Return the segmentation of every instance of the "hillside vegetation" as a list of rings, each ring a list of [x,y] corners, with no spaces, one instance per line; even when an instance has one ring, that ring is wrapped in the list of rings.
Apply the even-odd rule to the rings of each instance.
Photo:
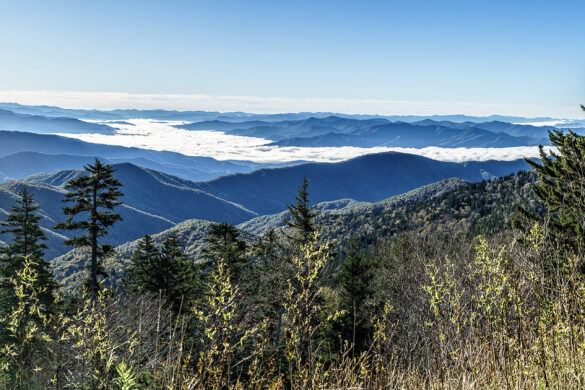
[[[164,232],[122,245],[113,253],[108,236],[121,221],[122,199],[143,199],[113,175],[116,167],[96,161],[82,171],[30,180],[38,188],[60,188],[68,201],[56,228],[71,235],[66,242],[77,250],[60,259],[56,271],[66,287],[59,286],[45,256],[47,236],[39,225],[43,212],[28,189],[18,191],[3,226],[9,239],[0,250],[0,343],[0,383],[7,388],[237,389],[392,388],[408,389],[581,388],[585,380],[585,281],[584,166],[585,138],[574,133],[552,132],[549,140],[559,151],[548,156],[541,147],[540,161],[525,161],[533,170],[477,182],[449,179],[373,203],[342,198],[315,205],[310,198],[317,180],[302,179],[286,205],[287,213],[264,217],[238,227],[225,222],[185,221]],[[221,188],[216,182],[194,183],[144,170],[145,178],[166,186],[196,190]],[[350,168],[372,160],[356,159],[340,166]],[[117,172],[133,172],[138,167],[124,166]],[[425,161],[416,159],[417,166],[429,167]]]

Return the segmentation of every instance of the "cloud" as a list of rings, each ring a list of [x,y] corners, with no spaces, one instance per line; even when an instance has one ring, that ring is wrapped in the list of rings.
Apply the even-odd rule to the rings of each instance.
[[[223,111],[241,111],[253,113],[314,112],[334,112],[354,114],[403,115],[465,114],[480,116],[485,116],[494,114],[533,117],[551,116],[557,118],[582,118],[582,112],[576,107],[552,107],[524,105],[487,104],[467,102],[415,101],[369,99],[310,98],[261,97],[243,96],[216,96],[192,94],[139,94],[107,92],[41,91],[0,91],[0,101],[34,105],[54,105],[68,108],[109,109],[124,108]]]
[[[171,125],[185,122],[163,122],[144,119],[128,121],[136,125],[114,125],[119,128],[115,135],[91,134],[59,134],[89,142],[166,151],[172,151],[187,155],[212,157],[219,160],[247,160],[265,163],[275,163],[301,160],[323,162],[336,162],[367,154],[394,151],[419,155],[442,161],[458,161],[513,160],[525,157],[538,157],[538,147],[484,148],[451,148],[429,147],[419,149],[415,148],[379,147],[369,148],[347,147],[289,147],[267,146],[272,141],[260,138],[227,135],[217,131],[192,131],[179,129]]]

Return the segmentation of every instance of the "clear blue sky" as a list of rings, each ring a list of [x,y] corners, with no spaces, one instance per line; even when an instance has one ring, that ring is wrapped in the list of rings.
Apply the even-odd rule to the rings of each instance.
[[[107,1],[53,1],[0,0],[0,90],[104,91],[143,94],[200,94],[217,96],[238,95],[265,97],[405,100],[564,107],[585,103],[585,1],[285,1]]]

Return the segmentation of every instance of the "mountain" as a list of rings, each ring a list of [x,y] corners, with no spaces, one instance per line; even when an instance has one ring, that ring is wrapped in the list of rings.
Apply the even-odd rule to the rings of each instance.
[[[5,130],[10,130],[31,132],[38,133],[97,133],[112,134],[115,130],[107,125],[82,121],[78,119],[65,117],[49,117],[38,115],[19,114],[8,110],[0,109],[0,129]]]
[[[28,155],[31,159],[26,163],[31,170],[38,169],[34,172],[52,172],[64,168],[63,163],[67,160],[63,157],[51,157],[47,155],[83,156],[79,159],[69,158],[72,165],[65,168],[69,169],[80,169],[79,162],[90,156],[96,156],[112,162],[128,162],[196,181],[208,180],[224,175],[241,172],[247,172],[266,167],[282,166],[284,164],[261,164],[248,161],[219,161],[209,157],[188,156],[178,153],[91,143],[61,136],[10,131],[0,131],[0,157],[4,157],[21,152],[33,152],[45,155]],[[12,174],[4,172],[4,181],[7,177],[22,178],[22,176],[14,176],[19,169],[11,167]],[[15,161],[24,157],[22,156],[14,156]],[[0,176],[3,170],[0,166]],[[35,163],[38,168],[34,168]]]
[[[342,133],[344,134],[368,129],[374,126],[392,123],[385,119],[379,118],[363,120],[354,119],[335,116],[330,116],[323,118],[311,117],[303,120],[285,121],[276,122],[259,126],[247,127],[237,127],[227,132],[227,134],[235,135],[256,137],[279,141],[297,137],[312,137],[332,133]]]
[[[492,235],[507,228],[518,204],[539,209],[530,185],[538,179],[533,171],[523,172],[492,180],[471,183],[454,178],[431,184],[376,203],[356,202],[348,199],[315,204],[320,213],[315,221],[320,228],[321,239],[336,243],[336,253],[344,253],[352,242],[356,243],[359,249],[366,249],[377,242],[405,232],[440,231],[449,234],[477,234]],[[177,233],[188,254],[198,259],[211,223],[207,221],[189,220],[153,236],[155,242],[160,243],[172,232]],[[78,251],[72,251],[52,261],[52,265],[58,280],[67,284],[71,289],[83,280],[82,257]],[[251,243],[268,230],[283,228],[282,220],[289,216],[288,211],[276,214],[258,217],[238,225],[244,239]],[[109,282],[116,286],[124,275],[132,252],[140,242],[136,240],[116,247],[115,256],[107,260],[105,265],[111,277]]]
[[[48,238],[46,257],[50,259],[66,252],[72,248],[63,245],[63,241],[71,232],[54,231],[53,226],[57,223],[63,221],[65,217],[62,213],[64,195],[65,191],[63,189],[41,183],[24,183],[16,181],[9,182],[0,184],[0,221],[4,221],[9,213],[17,197],[17,192],[25,186],[40,206],[39,213],[42,217],[40,224]],[[175,226],[172,222],[162,217],[146,213],[124,204],[117,210],[125,220],[113,227],[107,239],[115,245],[139,237],[139,231],[150,232],[154,233]],[[5,241],[10,240],[10,235],[0,235],[0,240]]]
[[[174,224],[193,218],[204,219],[214,221],[225,221],[231,223],[238,223],[256,216],[257,214],[235,203],[223,200],[216,196],[198,189],[196,183],[160,172],[141,167],[128,163],[113,164],[114,176],[123,184],[122,191],[124,195],[119,199],[122,203],[144,212],[165,218]],[[82,170],[65,170],[52,174],[36,174],[23,179],[21,183],[41,183],[63,189],[67,181],[84,174]]]
[[[45,172],[49,173],[69,169],[82,169],[83,166],[94,161],[96,157],[86,156],[67,155],[63,154],[54,155],[32,152],[19,152],[6,156],[0,157],[0,181],[16,180],[41,172]],[[104,162],[109,163],[110,161],[104,159]]]
[[[323,225],[323,221],[331,216],[337,216],[349,214],[355,215],[368,214],[378,214],[386,210],[407,205],[407,204],[421,202],[431,198],[453,190],[468,184],[466,181],[458,178],[451,178],[420,187],[403,194],[397,195],[378,202],[360,202],[350,199],[340,199],[340,200],[317,203],[315,207],[318,212],[317,222],[323,229],[330,230]],[[256,235],[262,235],[271,229],[277,230],[285,227],[284,219],[291,219],[290,212],[287,210],[280,213],[260,216],[241,223],[237,227],[243,231]],[[338,227],[344,229],[343,224]]]
[[[415,147],[439,146],[444,147],[502,147],[525,146],[548,143],[547,135],[550,127],[514,124],[500,121],[486,121],[479,123],[469,121],[461,122],[426,119],[413,122],[401,121],[392,122],[385,118],[356,119],[339,116],[329,116],[325,117],[312,117],[304,119],[268,122],[264,121],[255,121],[233,122],[217,120],[198,122],[175,126],[190,130],[212,130],[223,131],[231,135],[255,137],[273,140],[272,146],[327,147],[349,146],[368,147],[380,146]]]
[[[188,130],[205,130],[228,131],[238,129],[247,129],[252,127],[265,126],[270,125],[270,122],[264,121],[252,121],[236,122],[232,122],[221,120],[210,120],[204,121],[191,123],[182,125],[176,125],[175,127]]]
[[[253,218],[256,214],[242,207],[195,188],[192,182],[159,172],[139,167],[128,163],[114,164],[114,176],[123,183],[122,191],[124,195],[120,200],[125,204],[118,209],[124,220],[116,224],[111,231],[108,240],[116,245],[139,238],[145,234],[153,234],[169,228],[185,220],[195,218],[219,222],[225,221],[234,224]],[[51,237],[50,248],[47,257],[52,258],[69,250],[61,244],[65,236],[71,232],[53,232],[52,227],[58,222],[64,220],[62,209],[66,182],[84,173],[78,170],[66,170],[51,174],[39,174],[29,177],[22,181],[11,181],[0,184],[0,220],[4,220],[9,212],[20,189],[26,186],[40,206],[40,212],[44,217],[41,221],[41,225]],[[6,237],[0,236],[0,240],[5,241]]]
[[[435,115],[427,116],[405,115],[389,115],[347,114],[327,112],[311,112],[264,114],[255,114],[240,112],[181,111],[165,110],[135,110],[131,109],[103,110],[68,109],[52,106],[41,106],[23,105],[16,103],[0,103],[0,109],[10,110],[16,113],[54,117],[69,117],[82,119],[103,120],[146,119],[171,120],[178,120],[194,122],[199,121],[211,121],[216,120],[238,122],[253,120],[272,122],[288,120],[303,120],[311,117],[324,118],[331,116],[353,119],[386,119],[392,121],[415,122],[426,119],[431,119],[435,121],[470,122],[480,123],[494,121],[500,121],[514,123],[530,123],[555,121],[554,118],[546,117],[528,118],[524,117],[493,115],[484,117],[461,115]]]
[[[339,208],[340,201],[347,207],[355,202],[375,202],[445,179],[455,177],[469,181],[479,181],[512,173],[529,167],[523,160],[507,162],[497,161],[457,163],[441,162],[414,155],[389,152],[364,156],[338,163],[313,163],[284,168],[259,170],[251,173],[230,175],[206,182],[194,182],[164,173],[144,168],[128,163],[114,164],[115,171],[114,176],[123,184],[121,201],[125,204],[122,214],[125,220],[117,225],[111,236],[116,244],[136,239],[147,233],[155,233],[190,219],[200,219],[217,222],[240,223],[258,216],[282,212],[294,199],[297,189],[305,176],[310,180],[310,199],[315,203],[337,201],[331,208]],[[10,209],[17,189],[24,185],[29,187],[49,220],[44,226],[48,229],[63,218],[61,211],[64,186],[69,180],[84,173],[79,170],[65,170],[54,173],[36,174],[19,181],[10,181],[0,185],[5,194],[0,206],[6,212]]]
[[[457,179],[449,179],[444,181],[420,188],[403,195],[393,197],[378,203],[372,203],[356,202],[348,199],[331,202],[325,202],[315,205],[321,212],[317,219],[319,226],[324,219],[336,215],[345,215],[349,213],[371,213],[406,205],[413,202],[417,202],[437,196],[458,187],[465,185],[464,181]],[[160,245],[171,232],[176,233],[184,247],[185,253],[198,259],[205,244],[205,239],[212,223],[208,221],[194,219],[183,222],[165,231],[152,235],[154,242]],[[69,288],[80,285],[84,277],[83,254],[78,250],[72,250],[52,261],[52,267],[58,280]],[[283,226],[282,219],[289,216],[287,212],[277,214],[258,217],[236,226],[242,231],[242,238],[250,243],[256,241],[259,236],[271,228],[279,228]],[[125,275],[125,271],[129,264],[129,260],[132,253],[136,248],[140,239],[117,246],[113,257],[106,260],[105,265],[114,285],[118,285],[121,278]]]
[[[263,169],[247,174],[228,175],[208,182],[194,182],[160,172],[140,167],[128,163],[114,164],[115,176],[123,185],[124,197],[120,198],[125,205],[121,212],[125,220],[119,223],[112,232],[111,239],[116,244],[136,239],[147,233],[156,233],[189,219],[199,219],[236,224],[263,215],[282,212],[292,201],[304,176],[311,180],[310,191],[310,200],[316,203],[346,199],[359,202],[376,202],[447,178],[456,177],[469,181],[476,181],[508,174],[528,167],[524,161],[503,162],[499,161],[456,163],[441,162],[414,155],[390,152],[364,156],[338,163],[313,163],[277,169]],[[63,197],[65,182],[82,174],[81,170],[66,170],[50,174],[37,174],[26,178],[22,181],[10,181],[0,185],[4,195],[0,202],[0,207],[6,215],[12,204],[17,189],[24,185],[30,188],[46,217],[44,227],[50,230],[56,222],[63,219],[60,201]],[[55,250],[63,252],[64,247],[60,246]]]
[[[228,175],[206,182],[196,183],[195,187],[226,200],[240,205],[261,215],[276,213],[286,209],[286,205],[292,201],[296,192],[304,177],[311,181],[310,188],[311,201],[316,203],[348,198],[358,201],[376,202],[398,194],[404,193],[421,186],[449,178],[456,177],[469,181],[479,181],[510,174],[530,167],[524,160],[508,161],[491,161],[458,163],[437,161],[425,157],[395,152],[389,152],[363,156],[337,163],[311,163],[276,169],[264,169],[245,174]]]
[[[502,132],[517,137],[521,137],[523,136],[544,139],[542,143],[545,144],[546,139],[548,141],[548,131],[554,129],[566,130],[568,129],[564,124],[562,127],[554,126],[539,126],[515,124],[499,121],[492,121],[488,122],[482,123],[477,126],[484,129],[496,132]],[[573,130],[579,133],[583,133],[585,129],[581,128],[573,128]],[[465,123],[469,125],[473,125],[469,122]],[[546,144],[550,144],[547,141]]]
[[[544,144],[544,140],[524,136],[518,137],[501,132],[494,132],[477,127],[455,128],[442,125],[419,125],[402,122],[394,122],[360,129],[347,133],[327,133],[319,136],[307,137],[295,137],[274,142],[268,145],[281,146],[312,147],[338,147],[343,146],[366,147],[374,147],[379,146],[420,148],[432,146],[453,148],[458,147],[508,147]]]

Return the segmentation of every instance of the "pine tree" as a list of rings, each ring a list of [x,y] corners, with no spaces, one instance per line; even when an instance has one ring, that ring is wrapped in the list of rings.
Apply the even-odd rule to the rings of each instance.
[[[99,244],[100,239],[108,234],[108,228],[118,221],[122,219],[120,215],[113,212],[114,207],[120,205],[118,198],[123,195],[118,189],[122,184],[113,177],[113,168],[97,159],[94,163],[85,166],[86,174],[68,182],[65,187],[69,191],[64,202],[72,202],[72,206],[63,208],[63,213],[68,216],[66,221],[56,225],[55,229],[85,231],[87,235],[74,237],[66,240],[65,244],[80,248],[90,248],[89,278],[87,282],[90,291],[96,291],[99,285],[98,276],[108,277],[101,260],[113,250],[111,245]]]
[[[285,219],[284,221],[285,225],[292,230],[292,233],[285,233],[285,235],[293,246],[298,247],[308,245],[317,229],[315,219],[319,213],[315,210],[315,206],[310,206],[310,202],[308,198],[308,193],[307,189],[310,182],[304,176],[303,181],[296,197],[296,205],[291,204],[287,206],[293,220]]]
[[[210,266],[215,267],[222,258],[224,263],[230,270],[233,281],[237,283],[244,272],[250,266],[251,261],[246,255],[247,246],[246,242],[240,239],[240,232],[232,225],[225,223],[219,223],[211,226],[205,240],[208,245],[203,251],[203,257],[208,260]]]
[[[7,229],[1,230],[0,234],[12,234],[12,241],[5,247],[0,248],[0,276],[2,280],[2,291],[6,294],[7,304],[15,299],[9,280],[14,278],[23,267],[26,258],[37,275],[36,283],[40,290],[38,297],[45,311],[53,305],[53,295],[58,286],[54,279],[50,266],[44,259],[44,251],[47,247],[43,241],[47,239],[39,224],[41,217],[37,212],[39,207],[25,187],[18,194],[18,199],[12,208],[12,212],[2,224]]]

